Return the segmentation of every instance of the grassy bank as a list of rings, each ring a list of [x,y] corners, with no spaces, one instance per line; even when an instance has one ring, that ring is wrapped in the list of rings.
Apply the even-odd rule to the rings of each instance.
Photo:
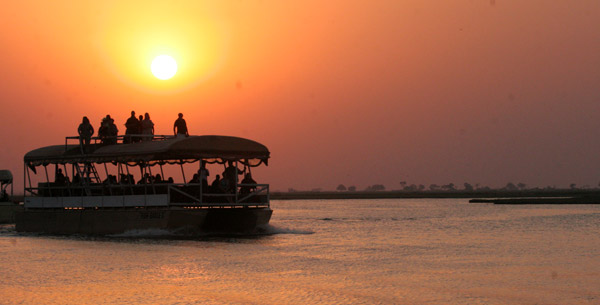
[[[282,192],[271,192],[271,199],[276,200],[302,200],[315,199],[319,200],[328,199],[374,199],[397,198],[463,198],[467,199],[478,198],[486,199],[499,198],[542,198],[546,197],[550,198],[565,197],[596,197],[600,198],[600,190],[562,189],[557,189],[553,190],[528,190],[510,191],[496,190],[474,191],[419,191],[415,192],[401,191],[362,191],[350,192],[322,191],[318,192],[310,191]],[[11,199],[18,202],[23,202],[23,195],[14,195]]]
[[[318,199],[357,199],[412,198],[508,198],[530,197],[532,198],[549,197],[600,197],[600,190],[579,190],[565,189],[563,190],[529,190],[509,191],[497,190],[475,191],[421,191],[417,192],[397,191],[378,191],[370,192],[366,191],[350,192],[336,192],[332,191],[312,192],[271,192],[271,199],[278,200]]]

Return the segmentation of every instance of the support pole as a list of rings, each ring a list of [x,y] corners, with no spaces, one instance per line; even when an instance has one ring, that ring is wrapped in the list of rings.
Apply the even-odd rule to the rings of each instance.
[[[71,181],[68,180],[70,179],[67,179],[66,184],[67,189],[69,196],[72,196],[71,187]],[[63,165],[65,175],[67,175],[68,171],[67,170],[66,163],[64,164]],[[72,181],[72,178],[71,179]]]
[[[109,191],[109,193],[112,197],[112,187],[109,173],[107,168],[107,164],[105,163],[103,163],[106,175],[107,187]]]
[[[182,173],[183,181],[185,185],[186,182],[185,174],[183,166],[183,162],[184,161],[180,160],[181,161],[180,166]],[[163,178],[164,180],[164,177]]]
[[[44,165],[45,174],[47,181],[49,193],[50,196],[52,196],[52,191],[50,187],[50,183],[47,169],[47,165]]]
[[[128,165],[129,164],[125,163],[125,167],[127,172],[127,178],[130,190],[131,195],[134,195],[133,187],[131,186],[131,182],[133,181],[129,181],[130,175],[129,168],[128,170]]]

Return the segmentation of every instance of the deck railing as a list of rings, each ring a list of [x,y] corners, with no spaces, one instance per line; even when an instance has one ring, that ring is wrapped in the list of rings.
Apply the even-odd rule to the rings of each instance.
[[[39,183],[37,188],[25,188],[25,197],[50,198],[68,198],[111,197],[136,198],[136,200],[143,198],[144,203],[139,206],[145,206],[151,195],[167,195],[165,205],[176,206],[203,207],[268,206],[270,205],[269,184],[239,184],[236,191],[224,192],[216,192],[209,190],[203,191],[200,183],[185,184],[171,183],[143,184],[115,184],[93,183],[86,185],[63,184],[53,183]]]
[[[99,145],[120,144],[125,144],[138,142],[151,141],[161,141],[176,138],[176,136],[172,135],[158,135],[136,134],[131,134],[129,135],[122,135],[101,137],[95,136],[96,137],[91,137],[90,144],[95,146]],[[79,141],[79,136],[69,136],[65,138],[65,150],[71,141],[76,145],[81,145]],[[84,151],[83,146],[82,147],[82,151]]]

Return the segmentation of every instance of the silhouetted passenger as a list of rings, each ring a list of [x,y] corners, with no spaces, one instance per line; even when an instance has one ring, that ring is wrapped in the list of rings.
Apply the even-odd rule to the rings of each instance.
[[[72,180],[72,184],[76,185],[80,184],[81,180],[80,174],[78,173],[76,173]]]
[[[189,182],[189,184],[195,184],[200,182],[199,177],[199,175],[198,174],[194,174],[192,179]]]
[[[114,124],[114,119],[110,118],[110,117],[108,114],[107,116],[109,124],[109,131],[108,129],[109,135],[109,143],[112,144],[117,144],[118,129],[115,123]]]
[[[250,173],[247,173],[244,178],[241,182],[242,186],[240,192],[242,195],[246,195],[256,190],[256,181],[253,180]]]
[[[88,145],[90,144],[91,138],[94,133],[94,129],[89,120],[85,115],[82,120],[82,123],[79,125],[78,130],[80,145],[82,153],[86,153],[88,149]]]
[[[212,193],[216,194],[221,193],[220,184],[221,184],[221,180],[220,175],[216,175],[215,179],[212,183],[210,189],[210,193]]]
[[[207,180],[209,175],[210,175],[208,170],[206,169],[206,165],[204,161],[201,161],[201,167],[198,172],[199,177],[202,184],[203,193],[208,191],[208,182]]]
[[[100,139],[103,144],[116,144],[117,142],[118,129],[114,123],[114,120],[109,116],[111,115],[106,115],[106,117],[102,119],[100,127],[98,131],[98,135]]]
[[[136,133],[137,135],[141,135],[142,133],[142,126],[143,116],[141,115],[139,115],[138,120],[138,124]],[[135,137],[134,138],[134,142],[139,142],[143,141],[143,137],[137,136]]]
[[[147,173],[145,173],[143,177],[139,180],[137,184],[147,184],[151,183],[150,179],[150,175]]]
[[[142,130],[141,134],[145,135],[145,136],[142,141],[150,141],[154,138],[149,135],[154,135],[154,124],[150,118],[149,114],[145,112],[145,117],[142,122],[141,124],[142,126]]]
[[[174,179],[171,177],[170,176],[166,182],[170,184],[173,184],[174,183]]]
[[[133,175],[129,174],[121,174],[120,177],[120,184],[124,185],[125,184],[135,184],[134,178]]]
[[[223,180],[226,180],[228,183],[228,187],[226,191],[233,192],[235,189],[236,183],[237,185],[238,178],[237,176],[242,174],[242,171],[241,171],[234,166],[234,162],[230,160],[229,162],[228,160],[228,165],[224,171],[222,175],[223,175]]]
[[[64,185],[66,184],[67,180],[65,176],[62,171],[63,170],[59,168],[57,171],[55,175],[55,183],[59,184]]]
[[[125,124],[126,128],[126,135],[123,140],[123,143],[133,143],[134,141],[133,137],[130,135],[137,134],[139,131],[139,121],[136,117],[135,115],[135,111],[131,111],[131,115],[127,120]]]
[[[163,183],[162,179],[160,174],[156,174],[154,178],[154,183]]]
[[[109,133],[109,128],[108,123],[106,118],[103,118],[101,121],[100,126],[98,130],[98,136],[102,144],[106,144],[107,142],[108,137]]]
[[[184,137],[182,136],[188,137],[189,135],[186,122],[183,118],[183,114],[179,112],[178,117],[179,118],[175,121],[173,129],[174,133],[175,136],[180,137]]]
[[[117,180],[116,176],[112,175],[109,174],[105,180],[104,179],[103,184],[107,185],[116,184],[117,184]],[[75,178],[74,179],[75,181]]]

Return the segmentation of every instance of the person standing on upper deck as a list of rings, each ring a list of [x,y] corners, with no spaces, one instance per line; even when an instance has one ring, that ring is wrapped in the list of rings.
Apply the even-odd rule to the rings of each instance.
[[[138,120],[138,129],[136,133],[136,134],[141,135],[143,131],[143,128],[142,123],[144,119],[143,115],[139,115]],[[137,136],[139,137],[134,137],[134,142],[140,142],[144,140],[143,137],[141,137]]]
[[[189,135],[187,127],[186,122],[183,118],[183,114],[179,112],[178,117],[179,118],[175,121],[173,129],[174,133],[175,136],[180,137],[189,137]]]
[[[141,122],[142,127],[142,131],[141,133],[146,136],[141,139],[144,141],[151,141],[153,137],[150,135],[154,135],[154,124],[150,118],[149,114],[145,112],[145,117]]]
[[[79,125],[78,130],[80,145],[82,153],[85,153],[87,150],[87,146],[90,144],[92,135],[94,134],[94,129],[89,120],[85,115],[82,120],[82,123]]]
[[[131,117],[128,118],[125,124],[126,128],[126,133],[125,131],[126,136],[123,140],[123,143],[132,143],[133,141],[132,137],[130,135],[138,133],[140,124],[137,118],[136,119],[135,111],[131,111]]]

